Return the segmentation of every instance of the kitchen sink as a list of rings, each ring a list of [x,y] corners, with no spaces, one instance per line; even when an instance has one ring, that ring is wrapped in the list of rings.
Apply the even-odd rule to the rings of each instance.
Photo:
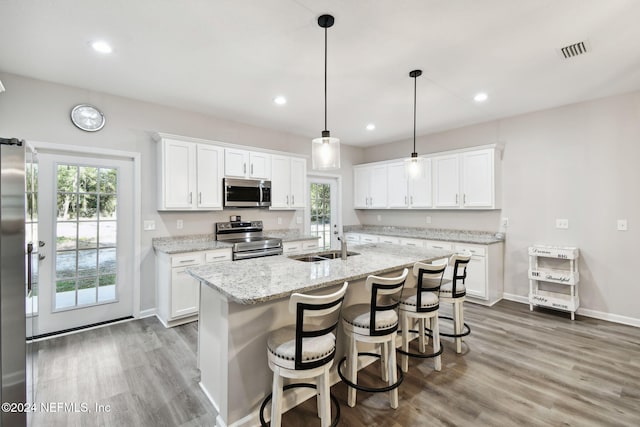
[[[330,250],[311,254],[290,256],[289,258],[295,260],[305,262],[312,262],[323,261],[333,259],[337,259],[341,258],[341,250]],[[347,257],[355,255],[359,255],[359,253],[348,251],[347,253]]]

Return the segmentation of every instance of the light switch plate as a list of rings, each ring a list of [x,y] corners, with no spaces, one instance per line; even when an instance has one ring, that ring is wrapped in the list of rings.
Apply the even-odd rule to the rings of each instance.
[[[569,227],[569,220],[567,219],[556,219],[556,228],[559,229],[568,229]]]
[[[620,219],[618,220],[617,221],[617,230],[620,231],[627,231],[628,227],[627,226],[627,220],[625,219]]]
[[[143,229],[146,231],[151,231],[156,229],[156,225],[154,220],[144,220],[143,225]]]

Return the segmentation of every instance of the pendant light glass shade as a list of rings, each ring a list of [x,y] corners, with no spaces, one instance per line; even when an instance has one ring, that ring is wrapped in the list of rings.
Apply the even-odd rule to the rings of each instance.
[[[317,170],[331,170],[340,168],[340,142],[339,138],[331,137],[330,132],[327,128],[327,28],[333,26],[334,22],[333,16],[329,15],[323,15],[318,18],[318,25],[325,29],[325,47],[324,80],[324,122],[325,126],[321,137],[312,140],[312,169]]]
[[[330,137],[327,131],[327,136],[316,138],[312,140],[312,168],[315,170],[325,170],[340,169],[340,141],[338,138]]]
[[[422,176],[424,172],[424,159],[418,156],[416,149],[416,112],[417,90],[417,78],[422,74],[422,70],[413,70],[408,75],[414,79],[414,104],[413,137],[413,151],[408,159],[405,160],[405,165],[406,173],[409,178],[417,178]]]

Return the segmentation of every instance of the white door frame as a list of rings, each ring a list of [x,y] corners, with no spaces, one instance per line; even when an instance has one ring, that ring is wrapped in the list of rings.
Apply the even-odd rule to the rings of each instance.
[[[141,194],[141,153],[91,147],[86,147],[53,143],[34,141],[29,141],[36,149],[52,151],[62,154],[67,153],[71,155],[77,154],[109,156],[133,161],[133,175],[134,179],[133,188],[133,204],[134,216],[133,221],[134,239],[133,292],[133,318],[140,318],[140,286],[141,254],[141,238],[140,234],[141,212],[141,198],[134,195]]]
[[[338,174],[321,173],[317,172],[307,173],[306,187],[305,192],[306,191],[308,199],[307,207],[305,210],[305,234],[310,234],[310,195],[309,188],[310,182],[316,179],[335,181],[337,188],[336,200],[337,204],[336,209],[336,222],[339,231],[339,235],[342,235],[342,228],[343,230],[342,221],[342,176]]]

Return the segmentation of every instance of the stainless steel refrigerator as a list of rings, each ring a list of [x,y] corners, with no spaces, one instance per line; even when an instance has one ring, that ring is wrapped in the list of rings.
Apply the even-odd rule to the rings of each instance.
[[[31,153],[23,140],[0,138],[1,159],[0,166],[0,195],[1,199],[0,220],[0,271],[0,369],[1,377],[0,400],[3,405],[0,415],[0,427],[27,426],[27,416],[22,405],[33,402],[33,361],[31,352],[33,348],[28,348],[26,340],[27,320],[25,308],[32,290],[32,244],[26,240],[33,236],[30,229],[27,233],[26,218],[27,214],[26,169]]]

